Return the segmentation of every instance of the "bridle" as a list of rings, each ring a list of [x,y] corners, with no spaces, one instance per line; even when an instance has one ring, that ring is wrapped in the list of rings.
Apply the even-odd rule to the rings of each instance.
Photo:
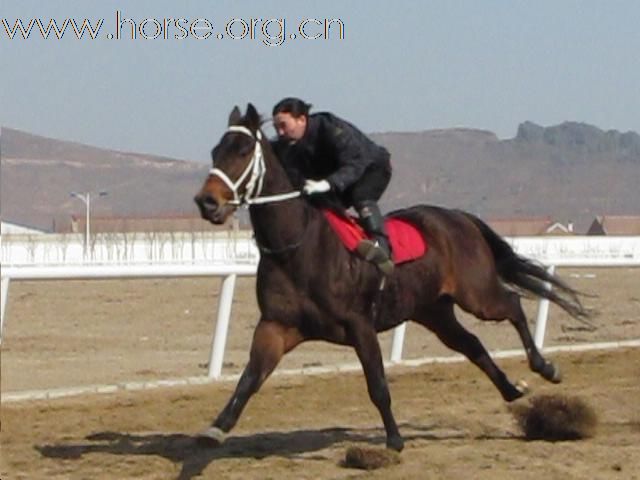
[[[293,191],[285,193],[264,196],[260,195],[262,190],[266,169],[261,142],[263,137],[261,131],[257,130],[255,136],[251,130],[243,126],[234,125],[228,127],[227,132],[240,133],[247,135],[254,139],[255,143],[253,154],[248,164],[235,182],[230,179],[226,173],[215,167],[210,169],[209,175],[219,177],[232,192],[235,197],[227,203],[235,206],[268,204],[296,198],[301,195],[301,191]],[[293,251],[300,247],[308,229],[309,220],[307,211],[305,208],[305,219],[303,232],[297,241],[280,248],[269,248],[259,243],[256,237],[256,244],[262,253],[273,255],[277,255]],[[245,180],[249,176],[243,195],[239,194],[238,190]]]
[[[262,138],[262,133],[258,129],[255,134],[247,127],[236,125],[228,126],[227,133],[240,133],[250,136],[255,142],[253,154],[247,166],[235,182],[232,181],[225,172],[215,167],[210,169],[209,175],[219,177],[231,191],[235,198],[227,203],[235,206],[272,203],[296,198],[301,195],[301,191],[295,191],[273,195],[261,196],[266,169],[261,142]],[[248,176],[248,179],[244,191],[241,195],[238,190]]]

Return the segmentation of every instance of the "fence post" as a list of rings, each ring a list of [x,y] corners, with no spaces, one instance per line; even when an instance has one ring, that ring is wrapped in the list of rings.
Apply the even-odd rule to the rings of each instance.
[[[10,277],[1,277],[1,294],[0,301],[1,299],[0,314],[0,344],[2,341],[2,334],[5,317],[5,313],[8,296],[8,292],[10,280]]]
[[[405,322],[395,327],[392,341],[391,356],[391,362],[396,363],[401,362],[402,356],[403,346],[406,328],[406,322]]]
[[[549,305],[550,303],[548,299],[542,298],[539,303],[535,328],[534,339],[535,345],[541,350],[543,346],[548,315]],[[552,265],[547,268],[547,272],[552,275],[554,274],[556,266]],[[551,290],[551,284],[546,281],[544,285],[546,289]]]
[[[232,274],[225,277],[222,283],[219,298],[216,325],[211,351],[209,364],[208,377],[216,379],[220,377],[221,373],[227,336],[230,317],[236,279],[237,274]]]

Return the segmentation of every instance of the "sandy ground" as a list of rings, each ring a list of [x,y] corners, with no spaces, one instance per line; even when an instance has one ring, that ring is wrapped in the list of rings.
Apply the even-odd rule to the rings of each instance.
[[[565,383],[555,387],[529,374],[522,360],[500,361],[511,375],[526,378],[537,393],[560,393],[580,396],[594,408],[601,422],[593,439],[568,442],[524,441],[507,409],[492,386],[468,363],[422,367],[415,369],[392,368],[389,375],[395,413],[407,442],[399,464],[370,473],[340,466],[348,446],[382,446],[384,441],[380,419],[368,399],[362,376],[356,373],[315,377],[274,377],[250,403],[237,428],[221,448],[199,448],[193,437],[227,401],[233,385],[225,384],[43,401],[12,403],[2,407],[2,420],[0,474],[2,479],[267,479],[512,479],[640,479],[640,382],[640,348],[608,352],[554,355],[565,371]]]
[[[511,378],[526,378],[536,393],[576,394],[593,404],[602,422],[595,438],[578,442],[523,442],[496,390],[469,363],[389,369],[395,414],[408,441],[401,464],[372,473],[340,467],[347,445],[383,444],[378,414],[369,402],[361,374],[272,378],[250,404],[229,442],[217,451],[197,448],[191,435],[207,424],[225,403],[234,385],[229,383],[42,401],[2,404],[0,479],[74,478],[245,478],[497,478],[640,479],[640,348],[611,352],[554,355],[565,372],[565,383],[554,387],[531,375],[522,359],[499,360]],[[59,282],[17,282],[11,285],[2,348],[2,392],[206,375],[220,280],[184,279],[174,280]],[[561,269],[560,273],[579,289],[600,296],[584,300],[594,312],[592,332],[552,307],[545,344],[552,345],[640,338],[640,269]],[[251,279],[239,279],[224,373],[238,373],[246,360],[251,333],[258,316]],[[326,365],[357,361],[349,349],[320,343],[303,345],[286,357],[280,368]],[[489,324],[465,317],[464,322],[491,349],[519,348],[518,338],[509,324]],[[447,350],[419,326],[408,326],[405,359],[447,354]],[[380,336],[384,353],[388,356],[391,334]],[[535,318],[536,302],[526,302],[527,317]]]

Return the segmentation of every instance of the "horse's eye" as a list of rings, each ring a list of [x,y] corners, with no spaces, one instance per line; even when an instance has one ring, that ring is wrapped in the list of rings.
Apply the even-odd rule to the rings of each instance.
[[[252,143],[250,143],[243,146],[239,149],[239,153],[243,156],[248,155],[252,153],[254,149],[254,144]]]

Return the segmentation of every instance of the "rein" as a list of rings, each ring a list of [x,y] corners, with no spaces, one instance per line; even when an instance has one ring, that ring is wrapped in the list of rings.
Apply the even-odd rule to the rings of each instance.
[[[262,134],[259,129],[255,135],[247,128],[243,126],[235,125],[228,127],[227,132],[241,133],[250,136],[255,142],[253,154],[248,164],[237,180],[233,182],[226,173],[215,167],[210,169],[209,174],[220,178],[233,193],[234,199],[227,203],[237,206],[258,204],[256,205],[278,202],[296,198],[301,195],[301,191],[295,191],[273,195],[261,196],[266,169],[261,142],[262,138]],[[249,174],[250,175],[243,194],[239,194],[238,190]]]

